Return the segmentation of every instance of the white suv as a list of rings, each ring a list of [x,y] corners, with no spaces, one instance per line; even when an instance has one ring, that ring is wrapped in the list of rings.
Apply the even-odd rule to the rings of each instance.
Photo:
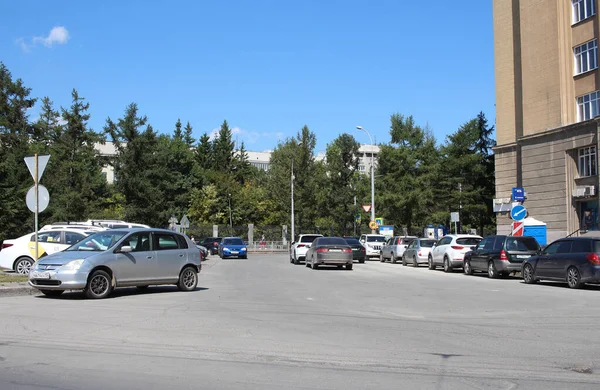
[[[324,236],[320,234],[302,234],[298,236],[298,240],[293,242],[290,250],[290,262],[295,264],[299,264],[300,262],[305,260],[306,254],[312,243],[316,239]]]
[[[379,258],[380,256],[381,250],[386,240],[386,236],[377,234],[364,234],[360,236],[360,241],[366,249],[366,257],[369,258],[375,257]]]
[[[482,240],[482,236],[462,234],[449,234],[440,239],[431,250],[428,259],[429,269],[434,270],[438,265],[442,266],[445,272],[452,272],[454,268],[463,268],[463,261],[465,253],[470,251]]]

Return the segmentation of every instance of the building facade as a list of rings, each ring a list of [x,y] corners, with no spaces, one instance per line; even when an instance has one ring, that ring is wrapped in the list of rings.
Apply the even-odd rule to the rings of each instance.
[[[599,20],[597,12],[597,0],[493,0],[494,43],[496,88],[496,123],[497,145],[495,149],[496,173],[496,190],[495,209],[499,211],[497,221],[498,233],[510,233],[511,221],[505,206],[509,203],[512,187],[523,187],[527,195],[526,206],[530,216],[546,223],[549,241],[580,230],[598,230],[598,173],[597,162],[598,140],[598,116],[600,112],[600,74],[598,70],[598,54]]]

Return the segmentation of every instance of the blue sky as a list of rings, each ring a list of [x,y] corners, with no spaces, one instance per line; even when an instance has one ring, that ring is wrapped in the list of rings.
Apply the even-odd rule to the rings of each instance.
[[[21,0],[3,3],[5,17],[0,27],[0,59],[17,79],[21,77],[36,97],[49,96],[57,106],[69,106],[72,87],[91,104],[91,127],[101,132],[107,117],[119,118],[129,103],[135,101],[157,131],[171,133],[177,118],[191,123],[196,137],[212,131],[227,119],[238,141],[245,141],[248,150],[260,151],[274,148],[278,141],[293,136],[306,124],[317,136],[317,153],[342,132],[353,134],[360,143],[369,143],[367,136],[354,128],[362,124],[380,144],[389,142],[389,116],[393,113],[412,114],[420,125],[429,124],[439,142],[480,111],[484,112],[492,125],[495,117],[494,101],[492,2],[479,0],[448,1],[356,0],[150,1],[69,1],[47,2]]]

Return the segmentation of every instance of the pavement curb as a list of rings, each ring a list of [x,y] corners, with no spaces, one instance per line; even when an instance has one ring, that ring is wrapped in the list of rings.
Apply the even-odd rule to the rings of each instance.
[[[38,293],[38,290],[33,288],[29,286],[25,283],[7,283],[0,286],[0,297],[17,296],[30,295],[34,295]]]

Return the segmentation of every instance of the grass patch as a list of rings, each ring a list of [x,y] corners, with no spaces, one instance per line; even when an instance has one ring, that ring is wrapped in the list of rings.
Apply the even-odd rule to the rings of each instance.
[[[28,280],[28,276],[26,275],[12,274],[1,273],[0,271],[0,283],[21,282],[27,282]]]

